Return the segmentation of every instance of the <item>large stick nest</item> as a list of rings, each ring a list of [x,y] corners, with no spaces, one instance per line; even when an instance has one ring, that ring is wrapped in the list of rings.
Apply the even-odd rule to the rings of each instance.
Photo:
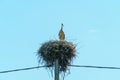
[[[66,72],[68,65],[72,64],[71,63],[71,62],[75,56],[75,46],[70,42],[64,41],[60,41],[54,40],[56,41],[50,41],[46,42],[43,44],[42,45],[39,49],[38,52],[39,61],[45,64],[46,65],[51,65],[51,67],[53,67],[55,60],[58,59],[59,63],[59,71],[62,72]]]

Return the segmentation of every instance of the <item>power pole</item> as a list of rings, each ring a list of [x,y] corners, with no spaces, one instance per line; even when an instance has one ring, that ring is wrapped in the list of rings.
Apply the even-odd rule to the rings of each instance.
[[[56,59],[54,64],[55,68],[54,72],[55,71],[54,73],[55,79],[55,80],[59,80],[59,63],[58,59]]]

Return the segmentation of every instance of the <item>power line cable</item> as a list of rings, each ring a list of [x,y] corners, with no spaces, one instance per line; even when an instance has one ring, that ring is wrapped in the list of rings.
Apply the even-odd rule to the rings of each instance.
[[[19,71],[28,70],[39,68],[46,67],[48,66],[38,66],[36,67],[32,67],[19,69],[9,70],[4,71],[0,71],[0,73],[6,73]]]
[[[120,67],[109,67],[97,66],[93,66],[81,65],[70,65],[68,66],[75,67],[80,67],[89,68],[93,68],[106,69],[120,69]]]
[[[68,65],[72,67],[76,67],[80,68],[78,67],[88,68],[92,68],[105,69],[120,69],[120,67],[109,67],[97,66],[93,66],[81,65]],[[49,65],[47,66],[42,66],[32,67],[19,69],[9,70],[4,71],[0,71],[0,73],[4,73],[15,72],[19,71],[28,70],[40,68],[47,67],[52,67]]]

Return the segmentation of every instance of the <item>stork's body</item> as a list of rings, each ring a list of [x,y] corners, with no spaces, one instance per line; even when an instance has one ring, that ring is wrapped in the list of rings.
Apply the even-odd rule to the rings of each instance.
[[[63,26],[65,25],[61,24],[61,28],[59,32],[59,39],[62,40],[60,41],[65,40],[65,35],[63,30]]]

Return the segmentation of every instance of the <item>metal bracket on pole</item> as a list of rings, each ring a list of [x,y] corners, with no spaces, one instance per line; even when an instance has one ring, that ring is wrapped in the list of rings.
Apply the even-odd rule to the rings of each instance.
[[[55,80],[59,80],[59,63],[57,58],[55,61],[55,65],[54,63],[55,67],[55,73],[54,71]]]

